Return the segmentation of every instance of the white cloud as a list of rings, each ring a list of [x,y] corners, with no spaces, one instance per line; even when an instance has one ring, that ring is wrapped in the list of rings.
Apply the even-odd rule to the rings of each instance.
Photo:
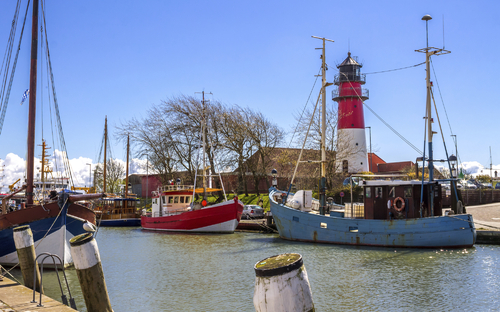
[[[0,168],[4,168],[3,174],[0,170],[0,192],[8,192],[8,186],[18,179],[22,180],[16,185],[18,188],[25,179],[26,161],[22,158],[12,153],[8,153],[5,160],[0,159]],[[98,163],[93,163],[92,159],[86,157],[72,158],[69,161],[72,171],[75,186],[79,187],[88,186],[89,184],[89,176],[92,175]],[[50,157],[49,166],[53,172],[52,174],[54,177],[67,176],[64,172],[64,160],[66,156],[65,152],[57,150],[55,150],[52,157]],[[146,174],[146,160],[138,159],[133,159],[130,161],[129,174]],[[40,164],[41,159],[35,158],[35,178],[39,173]],[[126,162],[120,159],[114,159],[125,168]]]
[[[489,166],[487,167],[483,166],[483,165],[476,161],[467,161],[469,162],[465,162],[461,163],[459,167],[463,169],[465,173],[470,174],[474,177],[478,175],[490,175],[490,170]],[[494,178],[495,176],[495,171],[497,171],[498,175],[499,178],[500,176],[500,164],[498,165],[492,165],[492,170],[491,174]],[[447,171],[448,169],[447,165],[436,164],[435,167],[440,170],[444,169],[445,170]]]

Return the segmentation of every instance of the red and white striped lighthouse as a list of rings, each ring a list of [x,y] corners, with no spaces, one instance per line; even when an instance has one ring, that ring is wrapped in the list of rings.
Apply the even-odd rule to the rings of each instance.
[[[334,101],[338,102],[338,109],[337,156],[336,167],[338,171],[352,173],[368,171],[368,164],[363,107],[363,101],[368,99],[368,91],[360,86],[366,83],[365,75],[361,73],[360,69],[362,65],[352,58],[350,52],[348,52],[348,57],[338,66],[339,72],[335,77],[334,83],[339,87],[331,93]]]

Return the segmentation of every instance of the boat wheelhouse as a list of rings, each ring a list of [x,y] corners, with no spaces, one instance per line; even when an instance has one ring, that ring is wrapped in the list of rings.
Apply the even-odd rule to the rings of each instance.
[[[94,209],[96,216],[98,226],[114,226],[118,227],[127,226],[140,226],[140,220],[141,214],[136,204],[140,201],[133,194],[129,194],[129,198],[119,197],[108,197],[100,199],[97,203],[97,205]]]

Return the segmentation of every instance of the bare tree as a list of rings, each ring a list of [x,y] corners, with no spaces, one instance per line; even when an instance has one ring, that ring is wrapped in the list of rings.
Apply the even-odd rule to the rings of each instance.
[[[273,162],[271,156],[278,144],[282,143],[284,136],[284,131],[279,127],[270,121],[260,112],[255,112],[247,108],[242,111],[245,121],[247,133],[251,140],[250,147],[251,149],[256,148],[256,157],[252,157],[248,162],[253,175],[255,186],[257,190],[257,194],[260,195],[259,190],[259,184],[262,179],[265,179],[268,189],[270,186],[267,177],[272,169],[270,166]]]
[[[103,177],[102,173],[103,169],[103,164],[101,163],[97,165],[94,174],[94,183],[99,190],[100,188],[103,192],[114,193],[120,193],[120,184],[123,180],[125,176],[125,169],[123,165],[117,160],[111,158],[107,160],[106,167],[106,190],[103,190]]]

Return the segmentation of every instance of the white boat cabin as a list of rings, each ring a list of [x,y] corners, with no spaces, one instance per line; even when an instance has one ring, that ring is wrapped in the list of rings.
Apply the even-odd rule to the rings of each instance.
[[[193,196],[193,186],[185,185],[167,185],[169,186],[164,186],[157,191],[153,191],[152,202],[152,216],[154,217],[171,215],[180,213],[191,210],[191,203]]]

